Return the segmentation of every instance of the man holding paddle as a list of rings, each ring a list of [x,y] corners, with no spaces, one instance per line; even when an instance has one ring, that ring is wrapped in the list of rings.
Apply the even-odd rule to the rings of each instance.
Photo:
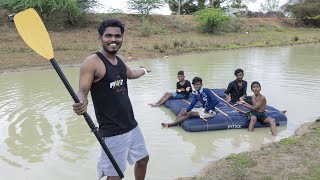
[[[135,178],[138,180],[144,180],[149,158],[145,143],[144,138],[134,117],[132,106],[128,94],[127,83],[127,79],[135,79],[140,77],[149,72],[146,68],[142,67],[141,69],[132,70],[117,56],[117,52],[121,47],[123,39],[124,29],[124,25],[121,21],[114,19],[109,19],[103,21],[98,28],[99,36],[101,43],[101,49],[96,53],[91,55],[85,59],[80,68],[80,79],[78,95],[81,103],[73,103],[73,109],[79,116],[86,112],[88,103],[87,96],[90,90],[97,120],[99,124],[99,134],[104,140],[111,153],[119,166],[122,172],[125,172],[127,160],[131,165],[135,163]],[[108,180],[121,179],[103,150],[101,150],[101,154],[98,161],[98,179],[106,175]]]

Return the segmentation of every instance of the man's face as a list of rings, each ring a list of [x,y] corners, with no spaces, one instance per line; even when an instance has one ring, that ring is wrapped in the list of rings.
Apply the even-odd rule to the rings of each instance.
[[[183,75],[178,75],[178,79],[181,83],[184,79],[186,77]]]
[[[242,80],[244,76],[244,74],[245,73],[241,72],[237,74],[236,75],[236,79],[238,80]]]
[[[193,84],[194,88],[198,91],[201,89],[202,85],[202,83],[198,82]]]
[[[117,52],[121,47],[123,39],[123,35],[122,37],[121,31],[119,27],[107,27],[104,32],[102,36],[99,37],[101,41],[103,49],[108,53],[112,54],[116,54]]]
[[[252,89],[253,93],[256,94],[258,94],[261,90],[261,86],[260,88],[259,84],[253,84]]]

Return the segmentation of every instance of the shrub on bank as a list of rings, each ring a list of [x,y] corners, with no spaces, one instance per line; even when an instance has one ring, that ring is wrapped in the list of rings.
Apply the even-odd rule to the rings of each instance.
[[[226,14],[223,10],[218,8],[216,9],[211,8],[207,8],[196,12],[195,14],[196,20],[200,22],[201,26],[200,29],[207,33],[214,33],[218,31],[221,31],[222,27],[224,27],[231,19],[231,17]]]

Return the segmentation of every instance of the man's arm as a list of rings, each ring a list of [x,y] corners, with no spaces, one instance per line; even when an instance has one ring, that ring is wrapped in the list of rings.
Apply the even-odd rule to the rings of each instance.
[[[179,93],[182,91],[180,87],[180,83],[178,81],[176,84],[176,92],[180,92]]]
[[[233,84],[231,81],[228,85],[227,89],[225,90],[224,94],[226,97],[226,101],[229,102],[231,101],[230,91],[231,92],[233,88]]]
[[[93,59],[86,59],[81,65],[80,69],[79,88],[77,95],[80,101],[79,103],[74,103],[73,106],[73,110],[74,110],[76,114],[80,115],[84,114],[87,110],[87,105],[88,103],[87,96],[91,87],[94,77],[96,71],[96,67],[92,60]]]
[[[188,112],[194,107],[198,100],[197,99],[197,95],[194,95],[191,103],[186,109],[186,112]]]
[[[192,92],[192,89],[191,84],[187,79],[186,81],[187,85],[186,90],[188,92]]]
[[[206,89],[205,88],[205,92],[208,96],[209,94],[209,96],[212,101],[205,109],[205,112],[208,112],[210,110],[214,110],[215,106],[219,103],[219,101],[214,94],[210,91],[212,90]]]
[[[247,83],[245,80],[243,83],[244,93],[242,97],[241,95],[240,99],[239,97],[240,101],[244,100],[247,95]]]
[[[247,96],[247,82],[245,80],[244,87],[244,96],[243,94],[244,97]]]
[[[142,65],[140,69],[135,69],[133,70],[128,67],[130,66],[128,66],[124,63],[126,67],[127,71],[127,78],[130,79],[136,79],[148,73],[149,72],[151,72],[144,67]]]
[[[240,101],[236,103],[239,104],[240,104],[252,110],[256,110],[260,108],[260,107],[264,105],[265,102],[266,104],[266,100],[264,96],[259,100],[259,101],[254,104],[256,105],[251,105],[248,103],[244,101]]]

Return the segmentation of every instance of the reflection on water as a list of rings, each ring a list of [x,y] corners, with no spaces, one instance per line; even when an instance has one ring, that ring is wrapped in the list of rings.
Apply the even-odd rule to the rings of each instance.
[[[179,176],[186,176],[196,174],[209,162],[220,159],[230,154],[259,149],[262,144],[277,141],[293,134],[294,130],[304,123],[314,120],[320,113],[316,107],[320,99],[318,95],[320,84],[320,72],[319,67],[320,45],[309,45],[286,47],[260,48],[216,52],[170,57],[166,59],[158,59],[134,62],[130,62],[128,66],[137,67],[143,64],[152,69],[152,73],[137,80],[129,80],[129,92],[136,118],[144,134],[150,155],[147,179],[172,179]],[[84,179],[96,179],[96,164],[99,151],[99,145],[83,118],[75,115],[71,108],[72,100],[53,70],[34,72],[21,72],[0,74],[0,151],[0,173],[2,179],[67,179],[71,178]],[[191,80],[195,75],[203,78],[205,87],[216,88],[226,87],[228,83],[234,79],[233,73],[236,68],[243,68],[245,72],[245,79],[250,83],[256,80],[261,82],[262,92],[267,98],[269,104],[281,110],[287,109],[288,125],[283,127],[278,127],[279,134],[276,138],[272,137],[269,128],[256,129],[252,134],[245,129],[189,133],[178,127],[166,129],[161,128],[160,122],[171,122],[176,118],[171,111],[163,107],[157,108],[148,107],[148,103],[156,101],[167,91],[174,91],[177,74],[178,70],[184,70],[187,79]],[[78,79],[78,68],[68,68],[64,70],[71,84],[77,89]],[[129,166],[125,175],[125,179],[133,179],[133,167]],[[92,103],[90,102],[88,113],[95,119]]]

